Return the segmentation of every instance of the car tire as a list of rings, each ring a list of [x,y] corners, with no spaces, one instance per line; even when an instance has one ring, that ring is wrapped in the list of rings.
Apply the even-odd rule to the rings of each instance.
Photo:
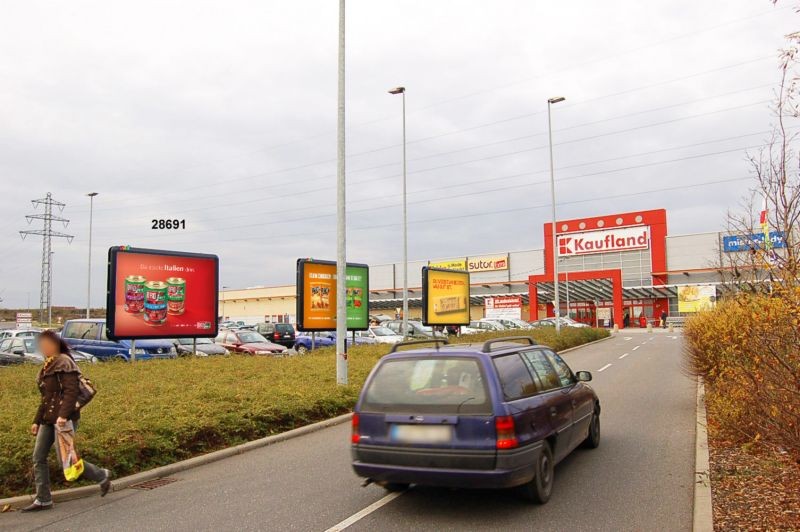
[[[298,355],[304,355],[308,353],[309,349],[303,345],[296,345],[295,349]]]
[[[591,449],[597,448],[600,443],[600,414],[596,408],[592,415],[592,418],[590,422],[589,433],[583,442],[583,447]]]
[[[554,461],[551,448],[549,442],[543,442],[543,446],[536,460],[536,470],[535,477],[528,483],[521,487],[524,498],[530,501],[540,504],[544,504],[548,502],[552,493],[554,477]]]
[[[386,483],[381,486],[387,491],[390,492],[400,492],[405,491],[411,486],[407,483]]]

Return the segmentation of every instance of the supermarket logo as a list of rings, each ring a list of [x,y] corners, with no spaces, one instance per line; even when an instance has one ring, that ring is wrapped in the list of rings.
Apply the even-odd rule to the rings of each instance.
[[[574,233],[567,236],[558,236],[558,256],[570,256],[635,250],[650,249],[650,228],[645,226],[578,233]]]

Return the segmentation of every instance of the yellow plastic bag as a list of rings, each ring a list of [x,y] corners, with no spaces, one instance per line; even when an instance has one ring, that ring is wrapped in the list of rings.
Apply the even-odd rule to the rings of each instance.
[[[57,441],[58,449],[66,481],[75,481],[83,474],[84,468],[84,464],[83,460],[79,458],[74,443],[74,429],[72,421],[68,421],[62,428],[56,425]]]

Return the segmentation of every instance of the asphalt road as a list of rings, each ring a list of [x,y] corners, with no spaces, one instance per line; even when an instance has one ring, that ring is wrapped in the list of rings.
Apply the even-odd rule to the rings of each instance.
[[[0,515],[0,530],[67,530],[96,531],[171,530],[292,530],[327,531],[347,522],[350,530],[539,530],[678,531],[691,529],[694,461],[694,383],[681,371],[681,335],[658,331],[654,334],[630,333],[564,355],[574,370],[590,370],[603,407],[601,446],[594,450],[579,449],[557,466],[554,493],[547,506],[528,504],[509,491],[461,490],[414,488],[392,499],[379,486],[362,487],[349,466],[349,425],[340,425],[176,475],[177,481],[151,491],[128,489],[110,495],[58,504],[54,510],[33,514],[8,513]]]

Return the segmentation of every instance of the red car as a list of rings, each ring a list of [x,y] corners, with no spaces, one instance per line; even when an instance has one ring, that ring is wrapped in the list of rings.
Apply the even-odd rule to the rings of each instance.
[[[232,353],[238,353],[254,355],[269,355],[282,354],[288,351],[286,347],[270,342],[262,335],[252,330],[246,329],[222,329],[214,341]]]

